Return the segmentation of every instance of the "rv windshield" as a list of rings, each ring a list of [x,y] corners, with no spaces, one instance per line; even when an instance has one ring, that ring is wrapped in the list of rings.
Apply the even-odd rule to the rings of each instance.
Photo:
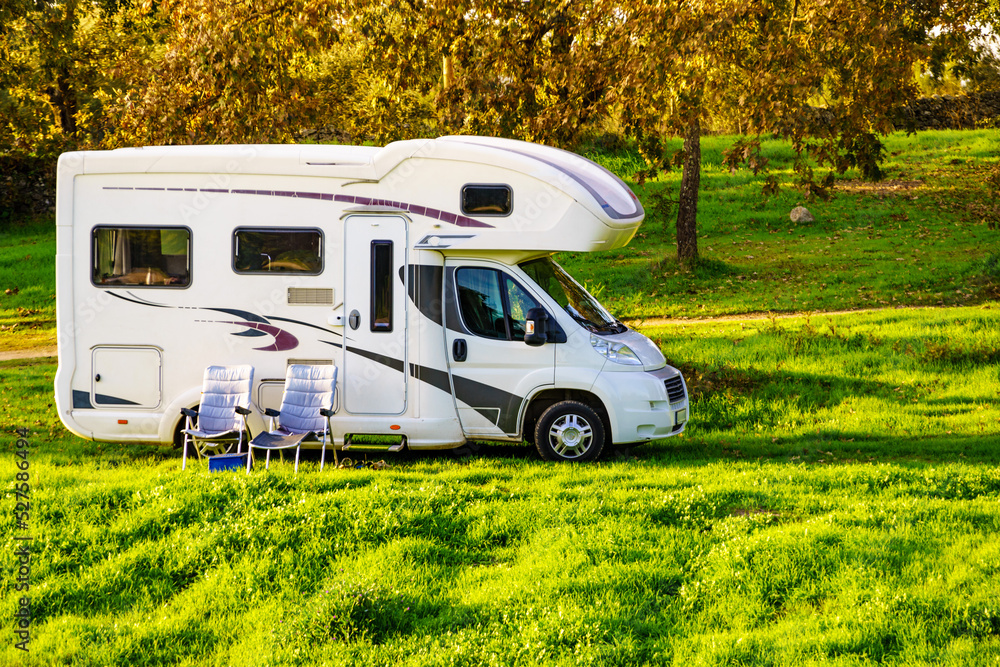
[[[555,262],[549,257],[519,264],[520,268],[530,277],[575,320],[591,332],[606,333],[624,333],[628,328],[610,315],[601,304]]]

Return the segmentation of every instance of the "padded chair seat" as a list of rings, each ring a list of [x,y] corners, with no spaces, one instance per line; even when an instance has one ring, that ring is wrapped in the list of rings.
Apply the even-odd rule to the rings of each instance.
[[[267,409],[264,414],[271,417],[271,427],[268,432],[260,433],[249,442],[250,455],[247,460],[247,472],[250,472],[254,448],[267,451],[265,469],[269,467],[271,451],[295,448],[295,469],[297,473],[302,443],[308,440],[321,441],[320,471],[325,463],[325,452],[328,439],[332,447],[329,417],[332,413],[336,388],[337,367],[332,365],[290,364],[287,368],[280,410]]]
[[[296,447],[310,436],[315,436],[311,433],[293,433],[265,432],[257,435],[251,442],[251,446],[255,448],[278,449]]]
[[[254,369],[251,365],[217,366],[206,367],[204,374],[201,399],[197,410],[185,408],[181,411],[187,420],[182,432],[184,436],[182,462],[182,469],[186,469],[188,446],[192,445],[198,458],[212,454],[225,453],[233,443],[237,445],[237,452],[242,451],[243,434],[246,429],[245,417],[250,411]]]
[[[196,429],[183,429],[182,432],[195,438],[200,439],[224,440],[228,438],[237,438],[240,436],[241,432],[235,429],[222,432],[211,431]]]

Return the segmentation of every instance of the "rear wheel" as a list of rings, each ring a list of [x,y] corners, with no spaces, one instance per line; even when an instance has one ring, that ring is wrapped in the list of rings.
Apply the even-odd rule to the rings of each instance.
[[[536,448],[543,459],[551,461],[591,461],[599,456],[605,444],[605,431],[604,424],[595,410],[589,406],[578,401],[567,400],[551,405],[541,416],[535,426],[534,437]]]

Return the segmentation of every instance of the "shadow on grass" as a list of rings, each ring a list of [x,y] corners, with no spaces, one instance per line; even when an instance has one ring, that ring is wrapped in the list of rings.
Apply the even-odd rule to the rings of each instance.
[[[773,461],[810,465],[839,465],[861,463],[889,463],[938,464],[961,463],[997,465],[1000,461],[1000,449],[995,436],[977,436],[965,434],[944,434],[931,436],[879,435],[855,431],[821,430],[797,436],[779,436],[772,433],[755,434],[711,432],[690,435],[631,448],[630,454],[640,461],[687,464],[704,464],[722,461]]]

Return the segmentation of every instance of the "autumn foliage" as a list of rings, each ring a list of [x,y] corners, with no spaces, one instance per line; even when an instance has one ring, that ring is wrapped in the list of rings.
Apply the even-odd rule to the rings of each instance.
[[[683,137],[690,156],[704,128],[744,134],[741,163],[759,163],[754,139],[773,132],[790,139],[800,153],[839,172],[856,165],[869,177],[878,178],[879,136],[894,128],[895,111],[918,94],[915,72],[942,72],[949,61],[966,63],[962,71],[994,74],[986,57],[976,60],[974,44],[1000,12],[994,1],[802,0],[676,0],[672,2],[605,0],[500,0],[375,2],[371,0],[117,0],[3,1],[0,13],[0,152],[51,155],[67,149],[151,144],[294,141],[305,129],[323,127],[342,141],[380,141],[452,133],[499,135],[572,147],[588,137],[608,132],[633,140],[649,163],[640,180],[676,163],[695,170],[698,160],[678,158],[667,148],[669,137]],[[823,115],[802,112],[807,102],[827,108]],[[696,244],[681,253],[682,259],[697,257]]]

